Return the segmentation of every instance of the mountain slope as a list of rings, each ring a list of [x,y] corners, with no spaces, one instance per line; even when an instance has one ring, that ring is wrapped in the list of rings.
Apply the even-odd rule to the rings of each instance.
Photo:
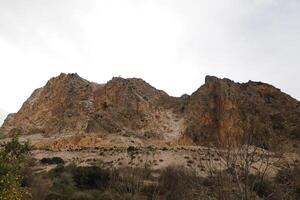
[[[265,148],[270,148],[270,146],[287,139],[299,139],[300,129],[300,103],[288,95],[284,94],[278,89],[270,85],[258,82],[249,81],[248,83],[239,84],[227,79],[219,79],[215,77],[206,76],[205,84],[192,94],[186,107],[186,117],[188,122],[186,134],[191,137],[196,143],[211,142],[215,144],[217,142],[225,145],[230,144],[235,145],[245,140],[249,140],[248,142],[258,145]],[[249,133],[252,137],[248,137]]]
[[[5,134],[13,134],[19,132],[22,134],[42,133],[47,134],[68,134],[91,133],[136,133],[137,131],[142,133],[151,132],[155,135],[162,133],[158,120],[156,120],[156,116],[164,115],[164,111],[176,100],[165,93],[154,88],[147,83],[140,79],[132,79],[114,78],[105,85],[96,84],[83,79],[76,74],[61,74],[60,76],[53,78],[42,88],[37,89],[23,105],[18,113],[10,115],[5,122],[0,131]]]
[[[130,79],[114,78],[105,84],[93,83],[81,78],[76,74],[62,74],[57,77],[50,79],[44,87],[37,89],[23,105],[18,113],[9,115],[0,130],[1,134],[8,136],[16,133],[27,134],[41,133],[45,135],[88,134],[108,134],[128,135],[146,140],[156,139],[170,142],[203,145],[237,145],[246,140],[251,143],[264,148],[271,148],[279,142],[299,140],[300,126],[300,105],[298,101],[283,93],[278,89],[270,85],[258,82],[236,83],[228,79],[220,79],[207,75],[205,84],[191,95],[185,95],[179,98],[170,96],[164,92],[156,89],[141,79],[134,78]]]

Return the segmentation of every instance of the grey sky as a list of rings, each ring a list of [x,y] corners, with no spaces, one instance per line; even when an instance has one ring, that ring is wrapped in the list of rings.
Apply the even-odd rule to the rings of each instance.
[[[4,110],[0,109],[0,124],[1,126],[3,122],[6,117],[6,112]]]
[[[257,80],[270,83],[296,98],[300,99],[300,86],[299,82],[300,64],[300,0],[294,0],[152,0],[113,0],[107,1],[89,0],[0,0],[0,90],[2,95],[0,99],[0,107],[9,112],[16,112],[35,88],[43,86],[50,77],[55,76],[62,72],[76,72],[83,77],[92,81],[100,82],[107,82],[112,76],[135,77],[141,77],[154,86],[167,92],[171,95],[178,96],[184,93],[190,93],[197,89],[204,82],[204,78],[207,74],[230,78],[236,81],[243,82],[250,80]]]

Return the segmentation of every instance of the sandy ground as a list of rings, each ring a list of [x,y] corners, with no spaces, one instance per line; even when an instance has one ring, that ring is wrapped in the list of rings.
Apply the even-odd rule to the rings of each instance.
[[[253,147],[249,147],[247,150],[241,149],[232,150],[229,152],[225,150],[196,146],[179,145],[178,140],[181,138],[184,121],[179,117],[170,112],[166,114],[165,122],[167,129],[163,139],[149,139],[145,140],[135,136],[123,136],[119,134],[99,135],[101,134],[77,135],[53,135],[50,137],[45,137],[40,134],[22,136],[18,139],[23,142],[28,141],[33,148],[31,152],[32,157],[39,163],[42,158],[60,157],[68,164],[73,163],[84,166],[91,165],[97,165],[106,168],[135,167],[148,167],[155,170],[164,168],[170,166],[177,166],[193,170],[201,176],[206,176],[218,170],[223,170],[228,168],[229,166],[239,168],[245,165],[246,155],[251,162],[250,173],[257,173],[266,170],[266,174],[273,178],[280,169],[287,167],[292,167],[298,165],[300,160],[298,154],[294,153],[277,154]],[[39,164],[39,170],[49,170],[56,165],[45,165]],[[4,145],[10,138],[0,140],[0,145]]]
[[[217,170],[223,170],[228,168],[228,159],[226,159],[228,154],[226,151],[201,147],[189,146],[179,147],[157,147],[153,146],[143,147],[135,147],[134,150],[129,151],[128,147],[106,147],[84,148],[76,150],[48,150],[36,149],[31,152],[33,157],[38,161],[43,158],[60,157],[68,164],[73,163],[80,166],[96,165],[106,168],[135,167],[141,168],[146,167],[156,170],[171,166],[183,167],[194,171],[201,176],[205,176],[209,175]],[[257,153],[253,162],[250,168],[250,173],[255,173],[263,171],[267,169],[265,174],[273,178],[279,170],[286,167],[295,166],[300,158],[296,155],[292,155],[288,154],[279,156],[274,154]],[[235,152],[231,152],[231,159],[236,159],[236,162],[232,162],[238,167],[243,166],[244,162],[242,162],[244,155],[239,155]],[[56,165],[40,165],[40,170],[49,170]]]

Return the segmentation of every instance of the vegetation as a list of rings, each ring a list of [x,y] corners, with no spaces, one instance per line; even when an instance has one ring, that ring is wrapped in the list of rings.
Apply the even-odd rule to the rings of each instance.
[[[17,200],[26,199],[30,198],[30,194],[28,188],[22,186],[23,178],[22,173],[21,173],[26,164],[29,147],[28,143],[23,144],[19,143],[17,137],[15,137],[9,142],[8,142],[0,152],[0,200]]]
[[[105,169],[98,167],[78,167],[72,164],[67,166],[59,165],[48,173],[40,173],[34,175],[34,179],[35,185],[29,185],[33,200],[117,200],[121,199],[128,200],[194,200],[198,199],[219,200],[234,200],[245,199],[239,192],[239,189],[234,181],[229,179],[231,176],[229,171],[221,171],[217,174],[213,176],[203,177],[198,176],[196,172],[178,166],[169,167],[161,171],[150,170],[149,168],[137,168]],[[299,192],[299,167],[294,169],[282,170],[274,180],[260,180],[258,175],[251,175],[247,186],[249,194],[246,199],[253,200],[256,199],[264,200],[280,200],[284,199],[291,200],[296,200],[300,199]],[[227,187],[221,182],[227,182]],[[223,176],[223,180],[219,179]]]
[[[54,169],[49,172],[36,173],[32,171],[29,162],[26,158],[27,147],[20,144],[15,139],[4,148],[1,152],[1,171],[6,170],[6,174],[1,174],[1,188],[0,199],[19,200],[26,199],[43,200],[117,200],[121,199],[130,200],[191,200],[196,199],[223,200],[246,199],[245,196],[241,196],[238,185],[232,175],[233,171],[231,170],[220,171],[216,174],[206,177],[199,177],[195,171],[181,167],[169,167],[161,171],[150,170],[148,167],[135,169],[131,168],[111,169],[104,169],[96,166],[78,167],[73,164],[66,166],[59,164]],[[285,169],[279,172],[274,180],[261,179],[261,175],[250,175],[246,183],[244,178],[241,181],[248,190],[247,199],[255,199],[282,200],[280,199],[295,200],[300,199],[300,167]],[[11,163],[7,161],[3,162],[3,152],[8,152],[17,162]]]
[[[43,164],[64,164],[64,160],[62,158],[58,157],[53,157],[51,158],[44,158],[39,161]]]
[[[220,155],[228,158],[224,159],[228,164],[228,169],[224,170],[216,170],[212,163],[205,167],[210,170],[209,177],[204,177],[198,176],[197,172],[183,167],[177,166],[168,167],[163,170],[151,170],[147,165],[143,168],[130,168],[126,167],[117,169],[105,169],[102,165],[94,166],[77,166],[73,164],[65,165],[61,158],[55,157],[42,159],[41,163],[54,164],[58,165],[48,172],[40,172],[34,171],[35,162],[28,156],[29,144],[20,144],[17,138],[13,138],[0,152],[0,199],[7,200],[108,200],[192,200],[200,199],[217,200],[236,200],[240,199],[251,200],[300,200],[300,167],[289,168],[285,168],[280,171],[274,179],[270,179],[265,176],[264,169],[261,173],[251,174],[248,169],[252,162],[256,162],[261,159],[268,161],[268,156],[256,157],[241,150],[239,156],[230,157],[229,154]],[[129,155],[137,150],[131,146],[128,150]],[[198,162],[189,157],[185,157],[187,161]],[[256,152],[256,148],[246,152]],[[211,154],[212,158],[216,159],[216,155]],[[237,162],[237,159],[244,160]],[[235,166],[239,163],[239,167]]]

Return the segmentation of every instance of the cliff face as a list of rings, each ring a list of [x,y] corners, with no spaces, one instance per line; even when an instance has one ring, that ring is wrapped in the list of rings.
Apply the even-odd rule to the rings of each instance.
[[[161,114],[160,111],[166,109],[168,102],[173,102],[175,98],[170,97],[165,93],[154,88],[140,79],[132,79],[114,78],[106,84],[102,85],[90,82],[81,78],[76,74],[61,74],[61,75],[48,81],[44,87],[36,90],[24,104],[18,113],[10,115],[5,121],[0,131],[4,134],[13,134],[17,133],[26,134],[40,133],[49,134],[58,134],[95,133],[106,133],[146,131],[152,130],[158,132],[160,125],[156,123],[155,116]]]
[[[251,82],[239,84],[227,79],[221,79],[207,76],[205,84],[192,94],[187,105],[186,111],[187,125],[186,134],[192,138],[197,143],[219,143],[223,145],[235,145],[246,141],[260,146],[268,149],[271,145],[284,140],[294,138],[299,138],[300,130],[300,102],[283,93],[278,89],[270,85],[258,82]]]
[[[26,134],[42,133],[46,135],[56,134],[101,133],[105,134],[114,133],[140,135],[144,135],[148,137],[160,137],[167,133],[176,139],[189,138],[196,144],[207,145],[237,145],[246,140],[261,147],[268,148],[273,144],[288,139],[299,139],[300,129],[300,103],[271,85],[251,81],[243,84],[235,83],[230,80],[207,76],[204,85],[190,96],[185,95],[180,98],[170,97],[164,92],[156,89],[141,79],[131,79],[115,78],[103,85],[90,82],[81,78],[76,74],[63,74],[51,79],[43,88],[37,89],[23,105],[19,112],[8,116],[0,130],[2,135],[9,135],[17,133]]]

